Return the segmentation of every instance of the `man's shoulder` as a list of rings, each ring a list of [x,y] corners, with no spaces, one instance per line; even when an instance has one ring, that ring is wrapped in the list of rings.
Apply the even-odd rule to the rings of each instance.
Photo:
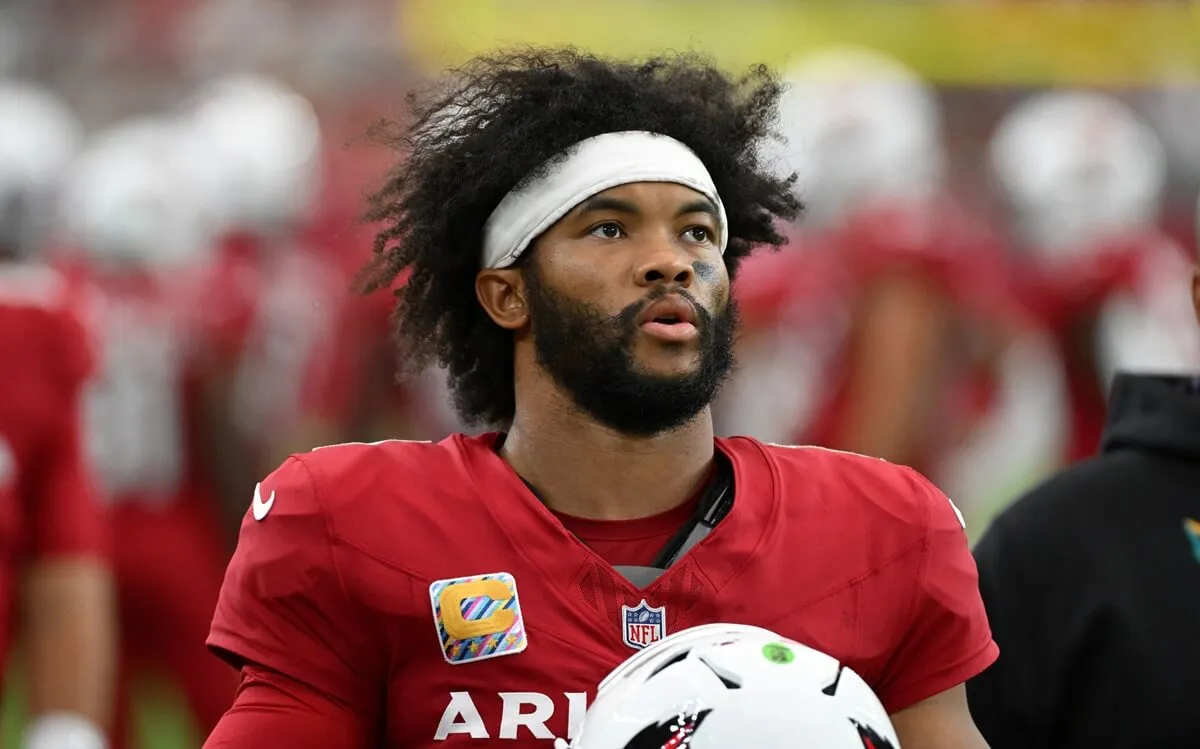
[[[384,514],[383,508],[393,511],[418,506],[428,510],[447,505],[449,497],[461,497],[469,493],[471,477],[464,460],[465,453],[478,447],[470,437],[454,435],[439,442],[402,440],[386,440],[368,443],[351,442],[322,446],[290,457],[309,477],[319,505],[335,520],[364,512],[377,516]]]
[[[915,533],[922,533],[943,516],[952,518],[962,525],[962,519],[958,509],[929,480],[913,469],[871,456],[815,446],[765,444],[764,448],[778,471],[786,511],[788,504],[815,503],[824,504],[845,523],[876,529],[882,525],[893,528],[904,527]]]
[[[326,445],[292,456],[311,476],[323,504],[330,510],[344,510],[347,506],[379,496],[381,489],[403,489],[403,496],[412,497],[435,488],[462,483],[464,475],[460,457],[462,447],[459,434],[438,442],[390,439],[376,442],[351,442]]]
[[[307,484],[311,499],[304,503],[310,513],[318,514],[327,533],[335,539],[343,559],[361,560],[364,555],[384,565],[417,576],[427,576],[426,563],[448,545],[459,544],[476,535],[475,523],[483,523],[479,497],[469,466],[471,452],[487,449],[480,439],[455,434],[440,442],[389,440],[371,443],[348,443],[325,446],[292,457],[276,473],[292,474],[291,484]],[[260,494],[270,491],[272,477],[261,485]]]

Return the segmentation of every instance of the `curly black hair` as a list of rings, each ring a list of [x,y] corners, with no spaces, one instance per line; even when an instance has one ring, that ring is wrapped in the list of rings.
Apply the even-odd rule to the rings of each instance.
[[[637,62],[612,60],[567,48],[507,51],[480,57],[454,70],[429,92],[408,94],[411,123],[378,123],[371,134],[404,155],[377,192],[370,196],[366,220],[382,224],[374,242],[374,257],[358,276],[363,293],[390,286],[408,272],[391,319],[394,335],[408,369],[416,371],[434,361],[447,369],[457,411],[467,423],[502,426],[511,422],[515,408],[512,333],[496,326],[476,300],[474,285],[481,264],[483,227],[504,195],[551,164],[576,142],[607,132],[642,130],[670,136],[689,146],[708,168],[728,215],[729,242],[723,258],[731,274],[755,246],[785,244],[775,218],[795,219],[802,207],[792,188],[795,177],[781,178],[769,169],[760,149],[773,134],[782,83],[764,66],[755,66],[740,78],[730,78],[702,56],[674,53]]]

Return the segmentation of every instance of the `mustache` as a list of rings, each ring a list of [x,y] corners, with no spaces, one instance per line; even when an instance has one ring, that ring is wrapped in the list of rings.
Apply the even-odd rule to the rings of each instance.
[[[692,293],[684,288],[660,286],[651,291],[645,298],[629,305],[614,317],[614,321],[620,325],[622,330],[629,330],[635,328],[638,317],[647,307],[666,296],[671,295],[677,295],[687,301],[692,307],[696,317],[696,326],[702,332],[709,328],[713,319],[713,314],[700,304]]]

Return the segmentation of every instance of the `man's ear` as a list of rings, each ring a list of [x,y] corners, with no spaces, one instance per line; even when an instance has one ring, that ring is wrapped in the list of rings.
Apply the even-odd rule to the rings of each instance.
[[[529,314],[525,299],[525,286],[522,273],[519,269],[505,268],[503,269],[483,269],[476,276],[475,289],[478,301],[496,324],[502,328],[516,331],[529,323]]]

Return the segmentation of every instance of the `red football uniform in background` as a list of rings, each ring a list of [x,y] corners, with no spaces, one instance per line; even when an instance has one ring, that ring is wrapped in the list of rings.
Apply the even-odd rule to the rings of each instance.
[[[110,276],[92,272],[85,287],[87,314],[102,362],[88,396],[90,451],[105,497],[115,542],[113,556],[120,607],[122,642],[121,685],[113,737],[118,747],[127,739],[131,682],[135,674],[162,672],[177,681],[202,732],[212,729],[228,704],[235,686],[225,669],[215,668],[204,648],[205,622],[216,602],[227,554],[220,529],[216,498],[203,453],[205,447],[197,430],[203,358],[210,346],[196,320],[200,307],[189,281],[169,281],[146,272]]]
[[[1175,297],[1182,300],[1186,291],[1178,279],[1186,275],[1188,265],[1194,261],[1181,246],[1152,230],[1085,245],[1078,253],[1061,258],[1021,257],[1016,262],[1014,287],[1030,318],[1054,343],[1061,358],[1065,388],[1067,431],[1062,460],[1071,463],[1091,457],[1098,449],[1106,420],[1108,379],[1113,373],[1104,371],[1101,347],[1103,318],[1107,305],[1123,297],[1147,310]],[[1182,321],[1158,318],[1155,331],[1128,331],[1125,338],[1154,333],[1170,336],[1181,328],[1185,333],[1177,340],[1180,360],[1195,359],[1196,342],[1189,303]],[[1160,362],[1136,361],[1120,363],[1158,371],[1163,366]]]
[[[959,514],[940,492],[915,472],[876,459],[821,449],[768,446],[745,437],[717,441],[716,447],[732,464],[735,500],[717,528],[646,588],[636,588],[612,566],[637,560],[606,558],[567,530],[494,450],[496,435],[453,436],[439,443],[390,442],[333,446],[291,458],[256,489],[214,618],[209,646],[245,672],[239,698],[206,746],[419,747],[508,739],[522,747],[573,734],[600,679],[636,649],[689,626],[719,621],[761,625],[836,656],[862,675],[893,713],[967,680],[996,658]]]
[[[450,404],[441,371],[433,369],[399,382],[396,374],[403,363],[398,360],[390,318],[396,300],[393,289],[380,289],[368,295],[346,294],[338,308],[331,342],[321,366],[310,369],[302,390],[302,410],[330,428],[325,434],[332,437],[311,444],[323,444],[347,440],[402,439],[439,439],[463,428]],[[346,289],[352,283],[347,276]]]
[[[0,667],[4,666],[11,643],[22,568],[29,559],[52,557],[100,557],[106,552],[103,519],[82,449],[81,394],[92,364],[89,341],[74,311],[69,286],[63,276],[48,268],[30,264],[4,264],[0,266],[0,396],[0,570]]]
[[[867,300],[875,284],[894,278],[914,279],[927,287],[941,309],[935,318],[937,346],[932,355],[931,370],[915,399],[920,406],[914,436],[921,443],[909,448],[910,464],[925,472],[933,471],[946,450],[953,448],[979,414],[967,407],[973,402],[965,394],[974,384],[976,365],[966,344],[970,339],[987,340],[996,321],[1017,316],[1007,285],[1004,259],[999,246],[948,202],[912,209],[883,206],[862,212],[825,242],[844,268],[854,295],[848,302],[852,319],[873,313],[870,308],[852,309]],[[834,361],[828,398],[812,422],[795,434],[795,441],[853,450],[846,434],[853,404],[851,385],[862,362],[863,349],[852,326]]]
[[[726,390],[725,413],[751,407],[755,398],[766,401],[759,408],[774,425],[759,433],[753,423],[738,423],[736,429],[769,439],[857,451],[889,447],[889,456],[930,474],[982,414],[976,392],[980,370],[986,369],[986,347],[1004,321],[1019,317],[1008,287],[1003,255],[993,240],[947,201],[928,205],[877,204],[863,208],[841,224],[814,235],[797,230],[790,246],[777,254],[761,253],[745,261],[734,286],[751,343],[765,338],[768,344],[755,350],[742,346],[745,381]],[[857,396],[878,391],[880,381],[895,392],[888,407],[869,411],[866,418],[879,419],[885,410],[898,424],[875,437],[884,443],[859,444],[862,411],[872,405],[857,402]],[[877,371],[880,348],[910,343],[920,346],[896,354],[915,364],[904,380],[894,371]],[[896,312],[895,288],[900,287],[907,321],[897,332],[907,336],[903,341],[880,341],[888,316]],[[893,404],[908,404],[894,414]]]
[[[203,293],[206,313],[199,322],[211,347],[207,357],[230,377],[229,403],[233,425],[253,455],[250,474],[244,477],[247,488],[239,490],[239,500],[258,477],[291,451],[310,448],[314,443],[288,444],[312,419],[332,416],[340,404],[330,402],[331,381],[339,377],[341,336],[353,339],[355,332],[339,327],[350,300],[348,279],[329,259],[303,239],[278,241],[241,232],[224,241],[219,259]]]

